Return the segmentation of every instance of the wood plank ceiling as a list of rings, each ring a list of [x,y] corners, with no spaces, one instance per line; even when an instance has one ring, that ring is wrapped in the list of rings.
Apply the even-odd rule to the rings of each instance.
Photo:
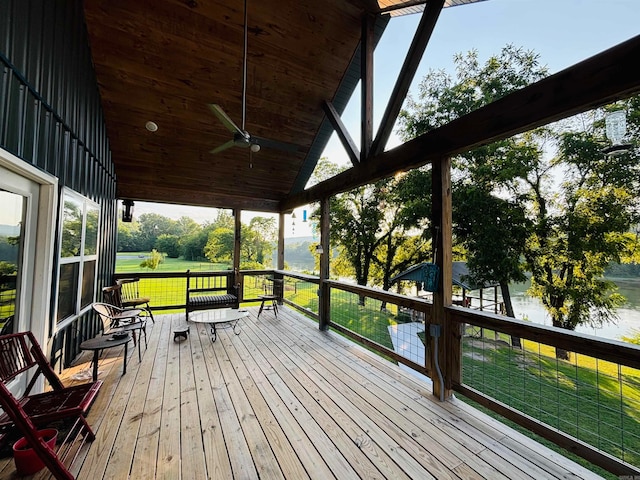
[[[301,173],[307,177],[318,159],[308,155],[325,119],[321,103],[335,98],[359,46],[363,13],[392,8],[394,3],[408,4],[412,10],[419,2],[377,2],[370,0],[247,0],[248,38],[246,129],[252,135],[297,145],[298,152],[283,151],[265,146],[253,155],[248,148],[233,147],[218,154],[211,154],[210,150],[230,140],[232,135],[211,112],[207,104],[218,103],[238,126],[242,116],[243,0],[85,0],[85,16],[118,183],[117,197],[137,200],[270,211],[278,211],[280,202],[292,193]],[[144,128],[148,120],[159,125],[155,133]],[[449,0],[448,4],[468,3],[475,0]]]

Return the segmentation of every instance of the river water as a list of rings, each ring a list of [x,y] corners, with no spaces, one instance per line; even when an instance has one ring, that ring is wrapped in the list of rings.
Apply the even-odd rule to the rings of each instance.
[[[594,328],[587,326],[579,326],[575,331],[605,338],[620,340],[622,336],[632,336],[635,332],[640,332],[640,279],[613,279],[618,287],[620,292],[627,300],[626,304],[617,310],[619,319],[614,323],[609,323],[600,328]],[[551,325],[551,320],[539,299],[526,295],[526,290],[530,287],[530,282],[518,284],[512,284],[510,288],[515,315],[519,319],[524,319],[536,323],[547,325]]]

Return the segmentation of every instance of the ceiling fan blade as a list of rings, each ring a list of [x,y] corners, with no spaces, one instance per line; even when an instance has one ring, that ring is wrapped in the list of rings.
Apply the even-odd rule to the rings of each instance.
[[[255,136],[251,135],[251,142],[260,145],[261,147],[270,148],[293,153],[300,151],[302,147],[296,144],[278,141]]]
[[[216,117],[224,124],[227,129],[233,133],[243,133],[242,131],[230,118],[218,104],[209,104],[209,107]]]
[[[231,140],[217,147],[210,151],[211,154],[215,154],[227,149],[236,145],[236,144],[235,140]]]

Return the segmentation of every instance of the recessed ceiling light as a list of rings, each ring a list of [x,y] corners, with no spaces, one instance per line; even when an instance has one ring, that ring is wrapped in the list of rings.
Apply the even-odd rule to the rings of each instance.
[[[157,131],[158,129],[158,125],[152,121],[148,121],[147,123],[146,121],[145,127],[148,131],[153,132]]]

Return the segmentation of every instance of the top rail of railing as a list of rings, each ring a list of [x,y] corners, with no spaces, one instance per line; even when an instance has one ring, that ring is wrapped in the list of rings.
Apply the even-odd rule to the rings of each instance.
[[[611,339],[601,338],[586,334],[528,322],[491,313],[474,311],[462,307],[452,306],[446,308],[449,321],[472,324],[476,326],[499,331],[506,334],[534,341],[569,351],[586,355],[619,364],[635,368],[640,368],[640,346],[635,345]]]

